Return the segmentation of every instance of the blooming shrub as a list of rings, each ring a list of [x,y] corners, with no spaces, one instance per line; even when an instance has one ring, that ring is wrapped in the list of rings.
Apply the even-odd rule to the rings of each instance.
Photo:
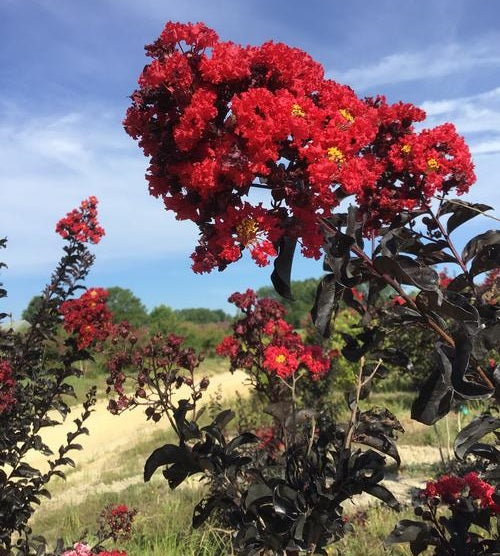
[[[201,234],[199,244],[192,256],[194,270],[199,273],[222,268],[240,258],[245,247],[261,267],[278,253],[280,241],[284,237],[299,239],[305,256],[318,258],[323,241],[321,221],[331,216],[342,198],[352,194],[366,219],[365,234],[374,234],[404,210],[426,209],[433,195],[454,190],[460,194],[466,192],[475,179],[469,151],[451,123],[416,132],[412,124],[425,120],[425,113],[411,104],[388,105],[383,97],[359,99],[351,88],[324,77],[323,67],[304,52],[281,43],[267,42],[260,46],[243,47],[233,43],[219,41],[217,34],[203,24],[184,24],[168,22],[158,40],[145,48],[152,61],[143,71],[123,125],[151,160],[147,175],[150,193],[162,199],[167,209],[174,211],[178,219],[190,219],[199,226]],[[272,200],[270,208],[246,199],[251,186],[269,189]]]
[[[351,88],[324,78],[322,67],[299,49],[272,42],[249,48],[221,41],[205,24],[168,23],[159,38],[145,49],[153,61],[144,68],[124,122],[127,133],[137,140],[150,162],[146,177],[152,194],[179,218],[193,221],[200,229],[200,241],[192,256],[194,272],[221,270],[240,258],[246,248],[261,267],[274,258],[273,285],[279,294],[291,298],[291,269],[297,243],[305,256],[317,258],[323,253],[325,276],[320,281],[311,315],[319,335],[328,338],[340,307],[346,305],[360,316],[349,331],[340,331],[342,356],[358,371],[353,390],[346,397],[350,413],[349,423],[340,424],[321,406],[304,408],[295,386],[307,383],[302,377],[325,377],[332,358],[319,344],[308,345],[284,322],[282,308],[273,301],[258,301],[250,290],[232,297],[243,316],[234,324],[233,333],[219,344],[218,353],[229,357],[232,369],[245,369],[255,390],[270,403],[266,410],[273,419],[272,439],[284,444],[270,466],[251,447],[271,439],[269,429],[261,440],[247,430],[230,441],[223,431],[233,414],[222,411],[207,427],[198,427],[195,402],[202,391],[193,391],[189,400],[159,404],[151,400],[150,416],[168,415],[180,442],[157,448],[145,462],[146,481],[160,466],[172,489],[189,476],[200,472],[209,484],[209,495],[196,506],[192,522],[195,527],[213,516],[233,532],[233,550],[242,554],[320,552],[347,533],[341,502],[354,494],[367,491],[397,509],[397,501],[380,483],[386,462],[378,451],[353,448],[353,441],[382,452],[400,463],[395,441],[402,427],[391,413],[383,409],[359,410],[359,401],[369,395],[371,384],[387,375],[389,365],[408,371],[412,364],[408,353],[386,341],[389,335],[414,326],[424,329],[426,344],[433,346],[431,361],[412,407],[412,418],[431,425],[449,412],[453,403],[490,398],[500,390],[498,369],[484,366],[499,339],[498,296],[484,295],[476,277],[500,267],[500,232],[492,229],[469,240],[460,254],[451,236],[455,229],[492,207],[446,197],[467,192],[475,178],[469,150],[451,123],[416,132],[415,123],[425,120],[425,112],[408,103],[387,104],[383,97],[359,99]],[[399,523],[415,555],[434,542],[434,529]],[[269,191],[269,202],[253,203],[249,194],[251,186]],[[438,271],[443,262],[460,270],[453,280]],[[460,529],[460,542],[469,549],[468,523]],[[353,201],[347,212],[339,212],[339,202],[348,196]],[[489,555],[496,540],[475,543]],[[443,541],[435,554],[454,554]],[[155,386],[169,400],[174,389]],[[391,287],[391,303],[383,303],[385,288]],[[498,454],[490,450],[487,455],[498,464]],[[371,250],[365,250],[365,238],[372,238]],[[431,535],[422,543],[419,535],[423,530]]]
[[[107,506],[101,513],[99,519],[101,536],[111,538],[115,541],[119,540],[126,540],[130,538],[131,530],[133,521],[138,510],[130,509],[127,505],[122,504]]]
[[[82,374],[76,363],[91,358],[91,353],[82,350],[89,347],[95,338],[102,339],[109,314],[105,306],[104,290],[98,288],[89,290],[78,300],[71,299],[80,288],[89,271],[94,259],[86,244],[99,242],[104,233],[97,220],[97,198],[91,197],[57,224],[57,230],[66,241],[62,258],[41,296],[29,329],[24,333],[4,327],[0,328],[0,553],[27,556],[38,554],[49,554],[43,538],[32,536],[29,520],[43,497],[51,497],[47,487],[54,476],[64,477],[65,466],[75,464],[69,456],[72,451],[81,448],[78,442],[80,436],[87,433],[86,422],[96,401],[96,389],[91,387],[84,401],[79,418],[75,419],[74,429],[68,432],[66,440],[55,453],[42,441],[45,429],[60,424],[70,412],[67,396],[76,396],[70,380]],[[27,461],[35,452],[44,456],[47,470],[43,472]],[[84,543],[77,543],[68,554],[90,554],[90,549]],[[67,331],[78,333],[61,339],[58,332],[63,312]],[[58,358],[45,358],[47,350],[57,348]],[[6,291],[0,287],[0,298],[6,296]],[[5,240],[0,240],[0,247],[5,247]]]

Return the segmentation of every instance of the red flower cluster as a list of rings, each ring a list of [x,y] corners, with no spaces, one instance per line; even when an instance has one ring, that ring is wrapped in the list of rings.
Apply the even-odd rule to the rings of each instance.
[[[6,360],[2,360],[0,363],[0,415],[8,412],[13,408],[16,403],[15,391],[17,383],[13,376],[13,371],[10,363]]]
[[[200,227],[200,242],[192,256],[196,273],[222,268],[241,257],[243,249],[248,248],[257,263],[264,266],[276,253],[276,243],[284,236],[299,239],[305,256],[318,258],[323,241],[319,220],[331,215],[344,195],[354,195],[366,215],[368,232],[376,232],[382,223],[389,222],[402,210],[426,207],[434,194],[455,189],[458,194],[466,192],[475,179],[469,151],[451,123],[416,133],[412,125],[425,119],[425,113],[411,104],[388,105],[383,97],[360,100],[350,87],[325,78],[322,66],[301,50],[271,41],[255,48],[219,41],[217,34],[203,24],[183,24],[169,22],[157,41],[145,48],[153,60],[143,71],[123,125],[151,160],[147,175],[150,193],[161,198],[167,208],[174,211],[178,219],[190,219]],[[251,186],[258,183],[270,191],[272,201],[269,208],[245,199]]]
[[[468,496],[474,500],[479,500],[481,507],[490,509],[493,514],[500,514],[500,506],[492,498],[495,491],[495,487],[486,482],[481,480],[476,472],[471,472],[461,477],[450,475],[445,475],[441,477],[436,481],[431,481],[427,482],[426,488],[421,492],[421,496],[427,499],[435,497],[439,497],[443,502],[450,505],[455,503],[462,497]]]
[[[104,508],[100,515],[99,520],[101,529],[115,541],[119,539],[126,540],[130,538],[131,529],[137,510],[135,509],[131,509],[125,505],[120,505],[112,506],[112,505]]]
[[[99,224],[97,220],[97,208],[98,200],[94,195],[82,201],[78,209],[74,209],[58,222],[56,226],[56,233],[60,234],[65,239],[71,239],[75,241],[84,243],[88,242],[97,244],[105,234],[104,229]]]
[[[109,292],[102,288],[91,288],[81,295],[80,298],[66,301],[62,303],[59,309],[64,319],[64,328],[68,333],[78,333],[78,348],[83,349],[89,346],[96,340],[105,340],[110,333],[112,324],[112,315],[106,305],[106,300]]]
[[[256,436],[260,438],[261,441],[258,446],[258,450],[263,450],[268,453],[271,458],[275,458],[284,451],[285,447],[284,443],[280,438],[279,432],[275,426],[269,426],[265,427],[261,427],[255,431]]]
[[[269,373],[274,373],[283,379],[289,378],[301,368],[308,369],[313,379],[317,379],[329,371],[331,364],[331,352],[325,352],[319,345],[304,345],[301,338],[283,318],[285,314],[285,308],[278,302],[268,298],[258,299],[253,290],[248,290],[244,293],[234,293],[228,300],[234,303],[245,316],[233,325],[233,335],[225,338],[216,348],[217,354],[229,357],[232,370],[239,368],[251,369],[255,367],[263,368]]]
[[[439,272],[439,284],[440,288],[445,289],[447,288],[449,284],[453,281],[454,278],[449,276],[448,273],[447,268],[446,268]]]

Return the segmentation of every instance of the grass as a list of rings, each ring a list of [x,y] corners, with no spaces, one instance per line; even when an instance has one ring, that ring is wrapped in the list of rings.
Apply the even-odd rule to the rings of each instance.
[[[169,491],[165,482],[156,482],[134,485],[119,493],[106,493],[90,496],[80,504],[64,506],[56,510],[38,514],[33,525],[34,533],[44,535],[52,545],[60,536],[67,546],[74,542],[86,531],[85,540],[91,543],[95,541],[91,533],[97,529],[96,518],[107,504],[125,504],[138,510],[133,530],[133,536],[129,541],[117,543],[120,549],[126,551],[129,556],[221,556],[231,554],[228,533],[211,526],[193,530],[191,526],[192,509],[203,496],[202,490],[195,487]],[[405,545],[384,546],[383,542],[399,519],[412,518],[414,512],[405,509],[400,515],[391,510],[377,506],[364,511],[358,511],[347,518],[355,529],[343,539],[330,547],[328,553],[332,555],[354,556],[381,555],[408,556],[410,552]]]
[[[127,551],[128,556],[222,556],[231,554],[228,533],[213,527],[208,527],[192,530],[191,523],[193,508],[203,496],[203,489],[194,481],[171,492],[159,471],[150,483],[142,484],[141,475],[145,459],[156,447],[173,440],[173,435],[160,431],[146,439],[116,454],[92,485],[94,492],[76,503],[65,499],[37,512],[33,521],[34,534],[43,534],[52,545],[59,536],[68,545],[83,537],[92,543],[92,532],[97,529],[96,517],[107,504],[124,503],[138,510],[132,538],[116,547]],[[384,507],[378,506],[352,513],[350,520],[355,530],[330,548],[329,555],[355,556],[378,555],[409,556],[410,552],[406,545],[384,546],[383,542],[399,519],[414,518],[412,510],[408,509],[398,514]],[[413,422],[407,416],[414,395],[410,392],[398,393],[375,393],[365,403],[365,409],[373,405],[386,406],[402,420],[406,433],[400,437],[400,444],[419,446],[438,446],[438,436],[446,453],[447,427],[452,440],[459,428],[456,414],[450,413],[447,426],[444,419],[434,428]],[[440,465],[422,462],[407,465],[402,468],[390,467],[388,472],[405,479],[437,476]],[[91,369],[81,381],[81,393],[85,390],[86,384],[104,378],[98,371]],[[204,374],[216,373],[221,369],[218,360],[207,360],[203,364]],[[465,426],[480,411],[479,407],[471,410],[469,415],[461,417],[461,426]],[[117,483],[131,478],[132,484],[119,492],[112,492]],[[66,484],[56,480],[50,491],[61,494]],[[258,408],[244,406],[249,414],[260,413]],[[68,478],[71,483],[71,471]]]
[[[203,556],[228,554],[224,536],[219,531],[207,529],[192,530],[191,525],[192,508],[203,497],[199,488],[185,488],[175,491],[170,491],[164,482],[155,482],[134,485],[119,493],[106,493],[90,496],[79,504],[67,505],[45,512],[39,512],[33,522],[34,534],[42,534],[52,546],[60,536],[67,546],[81,538],[86,530],[85,540],[91,544],[96,541],[92,534],[98,527],[96,518],[107,504],[125,504],[138,510],[133,529],[133,537],[128,541],[118,543],[120,549],[125,550],[129,556],[147,555],[156,556]]]

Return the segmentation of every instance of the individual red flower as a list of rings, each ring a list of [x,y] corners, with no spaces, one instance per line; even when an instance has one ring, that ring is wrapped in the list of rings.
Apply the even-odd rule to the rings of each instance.
[[[296,371],[299,365],[299,360],[296,354],[292,351],[283,346],[269,345],[264,351],[264,356],[263,367],[269,372],[276,372],[277,375],[284,379],[291,377]]]
[[[317,380],[328,372],[331,366],[331,359],[324,352],[320,345],[306,345],[300,358],[301,363],[308,369],[312,376],[313,380]]]
[[[0,363],[0,414],[7,413],[16,405],[16,387],[17,383],[14,377],[12,368],[8,360],[2,360]]]
[[[263,331],[265,335],[272,336],[283,336],[288,334],[293,331],[293,327],[283,319],[279,318],[280,319],[272,319],[265,323],[263,327]]]
[[[68,239],[83,243],[90,243],[97,244],[105,234],[104,230],[99,224],[97,218],[97,208],[98,200],[94,195],[82,201],[78,209],[74,209],[58,222],[56,226],[56,232],[64,239]]]
[[[443,271],[439,272],[439,286],[444,289],[446,289],[451,282],[453,281],[453,277],[448,276],[446,267]]]
[[[84,349],[92,344],[95,340],[105,340],[110,333],[112,325],[112,315],[106,305],[106,300],[108,296],[107,290],[100,288],[91,288],[77,299],[68,300],[61,304],[59,311],[63,317],[63,324],[66,331],[70,333],[76,333],[78,336],[78,349]]]
[[[223,356],[235,357],[237,353],[241,346],[239,342],[232,336],[226,336],[216,347],[216,354]]]

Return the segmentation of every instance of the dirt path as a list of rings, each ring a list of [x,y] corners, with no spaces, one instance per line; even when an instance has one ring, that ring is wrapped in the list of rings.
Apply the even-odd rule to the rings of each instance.
[[[106,410],[107,400],[99,400],[86,424],[90,432],[90,436],[82,436],[77,440],[83,446],[83,451],[74,451],[69,454],[77,466],[69,471],[67,482],[56,484],[52,490],[53,498],[44,502],[44,508],[49,509],[65,504],[69,499],[73,505],[83,500],[91,494],[106,492],[119,492],[132,485],[143,483],[142,473],[135,472],[120,479],[112,478],[103,485],[103,475],[111,470],[117,470],[116,462],[121,460],[119,455],[139,444],[146,442],[156,433],[167,430],[169,426],[167,422],[155,423],[147,421],[142,410],[138,408],[132,411],[128,411],[118,416],[112,415]],[[224,400],[230,399],[238,393],[244,397],[250,391],[245,383],[245,373],[241,372],[232,373],[224,372],[210,377],[210,384],[205,397],[206,401],[217,394]],[[439,461],[439,450],[431,446],[411,446],[402,444],[398,446],[403,468],[409,465],[435,463]],[[75,429],[73,419],[79,416],[81,407],[74,407],[69,418],[63,425],[46,429],[43,436],[44,442],[56,452],[59,446],[65,442],[67,433]],[[409,490],[413,487],[422,485],[427,477],[405,478],[403,470],[403,475],[388,479],[383,483],[401,500],[408,499]],[[39,468],[44,469],[45,459],[41,454],[34,453],[29,462]],[[356,497],[353,503],[354,507],[368,505],[372,499],[367,496]],[[137,460],[137,470],[142,469],[144,454]],[[179,398],[187,395],[180,389]]]
[[[110,414],[107,410],[107,400],[103,399],[98,401],[86,424],[91,434],[79,436],[77,442],[83,446],[83,451],[74,451],[69,454],[79,467],[86,463],[92,462],[92,466],[99,467],[99,460],[104,460],[116,453],[146,439],[157,431],[166,430],[169,425],[165,422],[157,423],[147,421],[143,411],[139,407],[131,411],[127,411],[118,416]],[[248,388],[245,384],[245,373],[238,371],[233,374],[228,371],[212,376],[204,399],[209,400],[210,396],[214,396],[219,393],[224,400],[235,396],[237,391],[241,395],[247,395]],[[45,429],[42,436],[44,442],[56,453],[59,446],[65,442],[67,433],[76,429],[73,420],[81,414],[81,406],[75,406],[68,418],[62,425]],[[34,453],[27,462],[45,471],[44,463],[46,459],[42,454]],[[186,391],[181,388],[178,394],[179,399],[187,396]]]

